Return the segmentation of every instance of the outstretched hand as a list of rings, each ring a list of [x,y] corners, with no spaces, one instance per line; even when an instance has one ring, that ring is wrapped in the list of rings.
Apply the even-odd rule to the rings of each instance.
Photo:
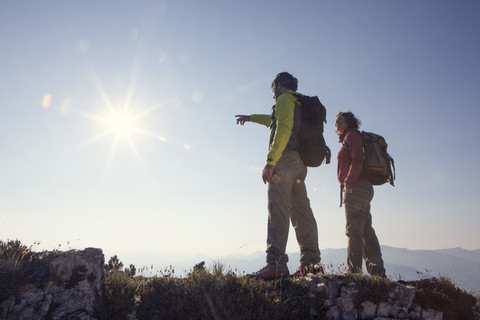
[[[245,121],[246,122],[252,121],[250,120],[250,116],[246,115],[235,115],[235,117],[237,117],[236,121],[237,125],[239,124],[244,125]]]

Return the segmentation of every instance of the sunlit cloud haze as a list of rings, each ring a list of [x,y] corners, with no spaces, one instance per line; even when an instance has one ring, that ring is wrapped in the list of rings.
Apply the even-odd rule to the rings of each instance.
[[[101,247],[107,257],[117,254],[125,264],[159,263],[164,265],[199,255],[214,258],[266,250],[267,188],[260,177],[268,149],[268,127],[253,124],[235,125],[235,114],[270,113],[273,102],[270,83],[278,72],[289,71],[299,79],[299,92],[318,96],[328,109],[325,136],[334,156],[331,164],[309,169],[306,184],[319,229],[320,248],[345,248],[344,211],[340,208],[335,156],[340,146],[334,130],[335,113],[351,109],[362,121],[362,129],[384,135],[397,168],[396,186],[376,187],[371,210],[380,244],[409,249],[480,248],[480,214],[477,134],[480,94],[480,2],[471,0],[383,1],[300,1],[293,6],[287,1],[151,1],[128,2],[30,1],[4,1],[0,3],[0,35],[2,39],[0,89],[2,99],[0,123],[0,239],[19,239],[28,245],[40,241],[39,249]],[[287,251],[299,251],[291,229]]]

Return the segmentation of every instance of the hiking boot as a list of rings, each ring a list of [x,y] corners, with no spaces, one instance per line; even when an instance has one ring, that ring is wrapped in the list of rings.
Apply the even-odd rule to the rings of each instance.
[[[290,275],[288,269],[286,268],[283,270],[279,270],[279,268],[275,266],[267,265],[266,266],[258,271],[253,273],[249,275],[249,277],[257,279],[270,280],[285,279],[290,277]]]
[[[293,277],[300,277],[305,276],[308,274],[317,274],[321,275],[325,273],[321,264],[311,264],[309,265],[301,266],[297,269],[293,275]]]

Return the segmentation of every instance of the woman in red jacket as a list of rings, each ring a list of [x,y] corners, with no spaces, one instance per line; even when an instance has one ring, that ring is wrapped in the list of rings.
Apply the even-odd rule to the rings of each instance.
[[[362,273],[362,259],[364,259],[368,273],[371,275],[385,277],[385,271],[379,243],[372,225],[372,219],[370,211],[370,203],[374,195],[373,186],[362,174],[364,159],[362,137],[358,129],[360,125],[360,121],[350,112],[339,112],[336,117],[335,127],[340,139],[342,146],[337,156],[337,177],[340,183],[343,194],[343,202],[345,206],[346,224],[346,234],[348,238],[348,248],[347,259],[348,269],[350,273]]]

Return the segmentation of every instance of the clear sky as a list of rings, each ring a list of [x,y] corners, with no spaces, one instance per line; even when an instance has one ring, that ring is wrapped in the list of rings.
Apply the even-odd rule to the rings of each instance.
[[[333,127],[336,112],[351,110],[363,121],[362,129],[384,135],[397,168],[396,186],[377,186],[372,206],[373,222],[381,244],[409,249],[480,248],[480,209],[478,125],[480,113],[480,2],[475,0],[387,1],[383,0],[349,1],[92,1],[46,1],[0,1],[0,239],[19,239],[27,245],[40,241],[39,249],[101,247],[107,258],[115,253],[126,263],[139,263],[135,258],[166,263],[201,253],[213,258],[235,253],[246,254],[265,249],[267,216],[266,187],[260,178],[267,152],[268,128],[252,123],[237,127],[234,114],[269,113],[273,102],[269,84],[278,72],[288,71],[299,79],[299,92],[318,96],[327,108],[326,140],[335,156],[340,146]],[[340,208],[335,158],[331,164],[308,170],[307,188],[319,228],[320,248],[345,248],[344,211]],[[299,250],[292,229],[287,251]]]

